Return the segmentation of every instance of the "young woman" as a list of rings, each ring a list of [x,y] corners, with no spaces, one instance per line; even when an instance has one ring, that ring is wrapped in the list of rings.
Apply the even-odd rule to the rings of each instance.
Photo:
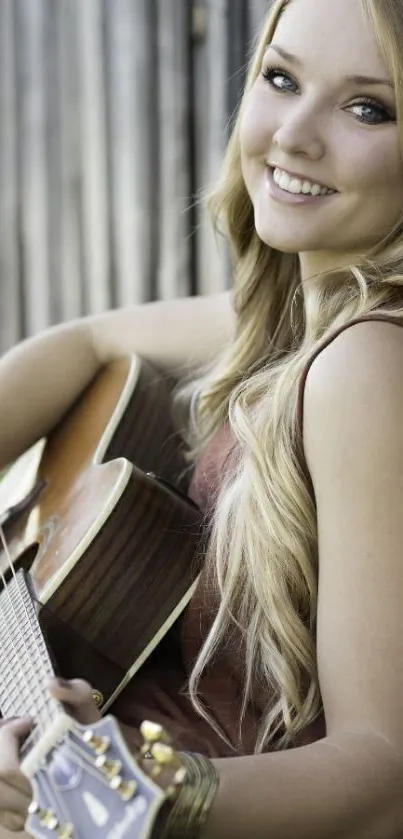
[[[176,746],[205,756],[187,760],[191,778],[196,765],[201,779],[190,807],[188,832],[180,829],[173,810],[158,835],[210,839],[397,839],[403,835],[403,527],[403,57],[403,0],[278,0],[270,11],[256,51],[213,205],[233,246],[235,279],[231,313],[228,297],[148,306],[60,328],[16,348],[1,363],[2,403],[1,454],[5,462],[49,429],[103,361],[131,349],[183,374],[210,359],[215,363],[193,391],[190,436],[196,467],[190,491],[210,514],[211,534],[202,581],[181,625],[178,693],[170,695],[162,674],[155,673],[156,696],[147,672],[133,688],[133,715],[116,707],[117,718],[136,727],[144,714],[168,723]],[[21,831],[30,795],[29,785],[18,771],[18,739],[27,729],[27,721],[5,722],[0,732],[0,815],[4,826]],[[92,717],[89,688],[79,682],[52,688],[86,720]],[[16,408],[24,391],[27,407],[22,418]]]

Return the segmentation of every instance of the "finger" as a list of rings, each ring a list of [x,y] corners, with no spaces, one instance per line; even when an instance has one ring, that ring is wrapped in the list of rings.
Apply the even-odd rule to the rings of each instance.
[[[0,825],[5,828],[9,831],[18,833],[23,832],[26,820],[27,813],[23,814],[19,814],[11,812],[6,811],[4,812],[0,812]],[[3,839],[3,830],[0,834],[1,839]],[[9,835],[7,832],[7,836]]]
[[[20,763],[19,756],[21,742],[28,734],[32,727],[32,721],[25,718],[19,718],[8,720],[2,720],[2,724],[0,730],[0,772],[10,770],[17,771]]]
[[[88,724],[96,721],[100,719],[101,715],[93,699],[91,685],[86,681],[79,679],[68,680],[60,679],[53,679],[49,684],[49,689],[52,695],[57,699],[67,705],[69,710],[78,721],[84,724]]]
[[[32,719],[28,717],[9,717],[5,718],[0,718],[0,732],[5,726],[10,727],[17,737],[21,738],[26,736],[34,724]]]
[[[29,805],[32,800],[32,788],[27,778],[21,773],[13,773],[2,773],[0,781],[0,818],[4,818],[7,814],[13,815],[19,818],[23,825],[25,822]]]

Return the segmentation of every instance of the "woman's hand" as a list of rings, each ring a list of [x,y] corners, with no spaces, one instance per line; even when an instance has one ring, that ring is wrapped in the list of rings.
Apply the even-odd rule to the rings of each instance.
[[[68,680],[54,678],[50,681],[48,686],[51,695],[65,706],[67,712],[79,722],[85,725],[95,722],[101,718],[101,714],[93,700],[91,686],[87,682],[80,679]]]
[[[32,720],[20,718],[0,721],[0,825],[10,831],[15,832],[23,831],[27,815],[27,810],[32,798],[32,790],[30,782],[19,769],[19,754],[21,743],[28,734],[32,726]],[[48,687],[53,697],[63,703],[67,711],[79,722],[83,724],[89,724],[100,719],[101,715],[93,701],[91,685],[81,680],[72,680],[52,679]],[[0,827],[0,839],[3,835]]]
[[[0,825],[12,831],[23,831],[28,807],[32,797],[32,789],[28,779],[19,771],[19,752],[20,744],[29,732],[32,726],[31,719],[21,719],[5,720],[0,722]]]

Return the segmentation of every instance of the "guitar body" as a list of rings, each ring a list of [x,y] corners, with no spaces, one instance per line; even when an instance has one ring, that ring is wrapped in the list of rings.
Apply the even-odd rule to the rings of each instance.
[[[107,708],[176,620],[193,594],[199,571],[197,556],[200,552],[202,515],[186,495],[185,461],[170,414],[170,391],[167,383],[156,370],[135,356],[114,361],[103,369],[47,440],[15,463],[0,485],[3,510],[27,496],[36,485],[39,491],[24,511],[5,520],[4,526],[9,556],[2,552],[0,559],[2,571],[9,576],[9,558],[15,567],[28,568],[39,609],[39,618],[58,669],[63,675],[87,678],[99,692],[100,704]],[[149,471],[162,477],[164,482],[148,475]]]

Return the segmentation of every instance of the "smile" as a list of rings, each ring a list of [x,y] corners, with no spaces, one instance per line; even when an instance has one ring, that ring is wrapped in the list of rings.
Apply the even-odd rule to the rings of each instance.
[[[304,204],[321,201],[336,194],[336,191],[320,184],[299,178],[284,171],[276,167],[267,166],[266,171],[266,181],[271,197],[278,201],[297,204]]]

